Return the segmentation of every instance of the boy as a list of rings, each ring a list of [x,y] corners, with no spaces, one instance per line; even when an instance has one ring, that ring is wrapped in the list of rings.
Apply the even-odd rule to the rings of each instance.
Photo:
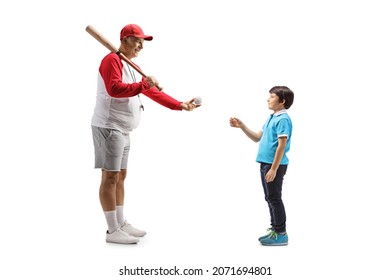
[[[234,117],[230,118],[230,126],[239,128],[252,140],[256,142],[260,142],[256,161],[260,163],[260,169],[261,179],[266,200],[269,207],[271,223],[271,228],[268,229],[269,234],[260,237],[259,240],[262,245],[275,246],[288,244],[288,236],[286,230],[286,217],[284,205],[282,199],[282,185],[284,176],[286,173],[289,161],[286,155],[290,148],[290,144],[292,132],[292,123],[287,111],[293,103],[294,98],[294,94],[288,87],[282,86],[276,86],[270,89],[270,95],[267,101],[269,109],[273,111],[261,130],[257,133],[247,128],[245,124],[239,119]]]

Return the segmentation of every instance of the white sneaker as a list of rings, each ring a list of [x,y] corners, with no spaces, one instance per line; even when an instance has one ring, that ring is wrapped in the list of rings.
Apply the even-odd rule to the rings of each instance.
[[[133,236],[131,236],[119,228],[118,229],[111,233],[110,234],[107,230],[106,237],[106,242],[114,243],[127,244],[133,244],[138,242],[139,240],[139,239]]]
[[[146,232],[142,230],[140,230],[134,227],[126,221],[125,221],[123,225],[123,226],[120,227],[120,229],[129,235],[136,237],[142,237],[146,235]]]

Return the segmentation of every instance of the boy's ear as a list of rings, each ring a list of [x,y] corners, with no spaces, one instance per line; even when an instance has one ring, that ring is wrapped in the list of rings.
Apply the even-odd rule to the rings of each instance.
[[[284,99],[281,100],[283,101],[278,101],[282,104],[285,104],[286,100]]]

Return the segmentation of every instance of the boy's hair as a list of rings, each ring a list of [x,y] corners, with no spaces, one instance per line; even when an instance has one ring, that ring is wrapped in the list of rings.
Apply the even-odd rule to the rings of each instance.
[[[281,102],[285,101],[284,105],[285,109],[289,109],[293,103],[294,99],[294,93],[288,87],[284,86],[273,86],[275,87],[271,88],[269,92],[272,93],[273,93],[279,97],[279,101]]]

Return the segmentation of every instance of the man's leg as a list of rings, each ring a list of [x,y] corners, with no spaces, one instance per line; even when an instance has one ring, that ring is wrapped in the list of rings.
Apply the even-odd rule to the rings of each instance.
[[[146,233],[144,230],[140,230],[134,227],[130,224],[124,219],[124,209],[123,211],[124,203],[124,197],[125,191],[124,186],[125,178],[126,180],[127,170],[122,168],[118,175],[118,181],[116,185],[116,206],[117,220],[118,224],[121,229],[122,230],[132,236],[138,237],[142,237],[146,235]]]
[[[126,169],[122,169],[119,173],[118,180],[116,187],[116,202],[117,220],[120,227],[124,225],[125,221],[123,212],[124,198],[124,192],[125,194],[124,186],[124,182],[126,177],[127,171]]]
[[[117,200],[117,191],[119,183],[120,172],[106,171],[102,169],[102,179],[99,192],[100,201],[105,215],[108,227],[108,232],[106,236],[106,242],[121,243],[129,244],[132,243],[137,243],[139,240],[120,229],[120,226],[117,219],[117,212],[116,208]]]
[[[100,201],[108,226],[108,230],[106,234],[106,241],[109,242],[127,244],[136,243],[140,240],[132,236],[121,230],[117,218],[117,212],[116,208],[117,202],[117,191],[118,187],[123,192],[123,182],[122,184],[122,189],[119,185],[120,171],[120,167],[127,163],[127,152],[129,148],[129,135],[116,130],[92,126],[94,146],[95,150],[95,168],[102,169],[101,182],[99,192]],[[123,194],[121,198],[119,199],[123,205]]]
[[[100,202],[104,212],[107,222],[109,234],[116,230],[119,226],[117,221],[116,208],[116,193],[117,185],[119,178],[119,172],[108,171],[102,170],[102,176],[100,188],[99,193]]]

